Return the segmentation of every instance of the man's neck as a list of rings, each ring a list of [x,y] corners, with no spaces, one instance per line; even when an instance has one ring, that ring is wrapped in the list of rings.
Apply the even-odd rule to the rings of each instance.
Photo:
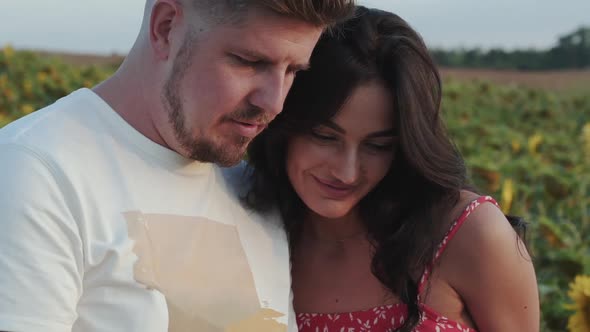
[[[124,62],[119,70],[112,76],[92,89],[101,98],[132,127],[151,140],[160,145],[167,147],[164,140],[160,135],[154,123],[152,115],[159,113],[153,111],[152,108],[162,104],[160,101],[153,98],[159,98],[159,93],[151,93],[147,91],[150,87],[143,83],[147,80],[142,79],[143,75],[133,68],[137,67]]]

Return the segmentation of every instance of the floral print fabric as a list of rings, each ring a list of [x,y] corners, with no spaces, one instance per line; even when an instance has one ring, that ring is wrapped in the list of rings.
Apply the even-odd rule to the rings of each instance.
[[[407,308],[404,303],[386,305],[356,312],[327,314],[315,313],[297,313],[297,324],[300,332],[393,332],[403,324],[407,315]],[[441,315],[422,303],[419,294],[418,299],[421,310],[421,320],[413,332],[476,332],[475,330],[464,326]],[[452,225],[441,243],[440,243],[432,264],[426,268],[420,280],[418,290],[421,295],[426,286],[434,264],[439,258],[462,224],[473,211],[483,203],[488,202],[498,206],[497,202],[491,196],[482,196],[470,203],[460,216]]]

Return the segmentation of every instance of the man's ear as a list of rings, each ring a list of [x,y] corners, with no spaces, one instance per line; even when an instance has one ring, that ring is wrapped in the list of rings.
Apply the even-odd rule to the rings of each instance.
[[[153,6],[151,13],[149,30],[150,44],[154,52],[155,57],[162,60],[168,59],[171,49],[171,43],[174,30],[179,27],[179,23],[182,18],[182,8],[178,2],[174,0],[157,0]]]

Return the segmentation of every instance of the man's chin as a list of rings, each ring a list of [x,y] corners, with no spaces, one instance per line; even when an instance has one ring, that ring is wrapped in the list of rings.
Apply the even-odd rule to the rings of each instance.
[[[243,146],[233,146],[229,148],[227,146],[223,147],[220,147],[219,152],[213,162],[218,165],[222,167],[228,167],[233,166],[239,163],[244,157],[246,153],[248,143]]]
[[[229,158],[220,159],[216,162],[214,163],[221,167],[229,167],[234,166],[240,162],[243,158],[244,155],[243,154],[237,157],[235,156],[233,156]]]
[[[237,139],[238,138],[225,142],[202,142],[199,144],[194,144],[191,149],[190,158],[201,162],[214,163],[222,167],[227,167],[235,165],[243,159],[246,153],[249,144],[251,140],[243,138]]]

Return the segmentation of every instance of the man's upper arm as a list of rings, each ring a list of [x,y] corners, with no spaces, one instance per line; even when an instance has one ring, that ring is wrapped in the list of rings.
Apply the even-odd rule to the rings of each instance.
[[[56,172],[33,151],[25,147],[0,143],[0,330],[15,331],[69,331],[76,318],[76,305],[82,291],[83,262],[82,245],[77,226],[64,197],[64,192]]]

